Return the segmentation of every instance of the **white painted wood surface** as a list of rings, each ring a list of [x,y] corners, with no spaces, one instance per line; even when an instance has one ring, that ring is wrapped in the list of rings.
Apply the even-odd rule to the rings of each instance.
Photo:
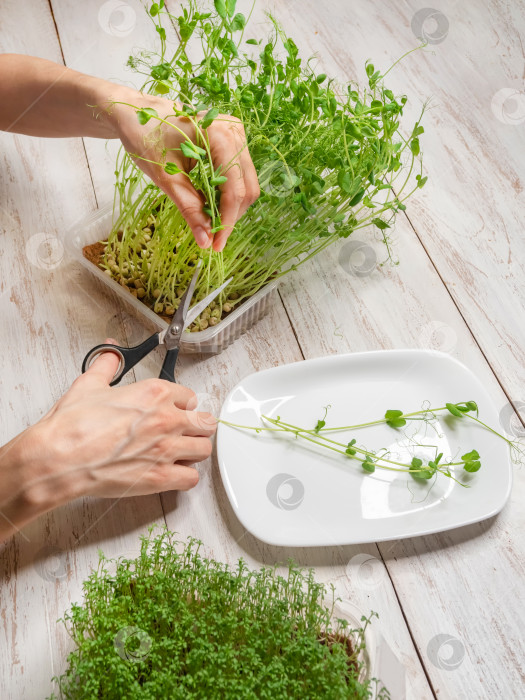
[[[429,346],[452,353],[483,378],[497,405],[504,407],[510,399],[523,408],[525,397],[523,314],[524,244],[520,229],[525,113],[507,124],[491,110],[492,96],[504,87],[522,88],[519,34],[525,30],[525,20],[519,6],[497,2],[464,3],[438,0],[432,5],[449,20],[446,39],[409,57],[388,76],[393,87],[414,97],[415,106],[431,95],[436,106],[427,113],[422,143],[429,182],[397,223],[399,267],[382,266],[367,276],[357,276],[344,264],[345,242],[302,269],[282,285],[281,300],[257,326],[218,357],[180,359],[178,377],[198,393],[204,407],[216,411],[234,383],[251,372],[306,357],[368,349]],[[164,518],[173,530],[202,538],[210,554],[229,563],[242,556],[253,566],[285,560],[290,554],[366,612],[372,608],[381,614],[377,626],[407,670],[407,698],[475,698],[518,697],[523,680],[519,659],[523,622],[524,519],[521,505],[525,488],[522,470],[516,469],[512,501],[497,519],[449,533],[379,545],[308,550],[273,548],[251,537],[236,520],[225,495],[214,456],[200,467],[201,481],[193,492],[107,502],[93,499],[75,502],[33,523],[0,550],[0,698],[39,698],[51,692],[51,677],[62,670],[69,641],[57,620],[81,594],[81,583],[96,562],[98,546],[109,555],[137,552],[138,533]],[[0,441],[6,441],[45,412],[76,376],[84,352],[109,332],[121,339],[140,336],[146,331],[127,317],[127,308],[61,254],[54,237],[110,195],[115,144],[73,139],[49,141],[2,134],[0,294],[2,326],[0,361]],[[0,50],[41,55],[83,71],[122,82],[131,78],[122,66],[133,47],[152,45],[153,31],[138,0],[126,3],[108,24],[99,22],[102,1],[53,0],[33,2],[31,14],[12,0],[1,5]],[[257,23],[263,7],[270,7],[306,55],[316,51],[327,71],[344,79],[363,78],[366,57],[383,68],[416,43],[410,22],[424,3],[338,0],[325,5],[306,0],[270,4],[259,0]],[[441,668],[429,642],[448,633],[464,658],[455,669]],[[25,242],[44,233],[56,256],[28,261]],[[359,553],[378,558],[371,578],[356,565],[346,566]],[[143,364],[136,377],[152,376],[158,367],[158,356]],[[382,259],[382,248],[363,230],[359,237]],[[442,647],[444,659],[452,648]]]

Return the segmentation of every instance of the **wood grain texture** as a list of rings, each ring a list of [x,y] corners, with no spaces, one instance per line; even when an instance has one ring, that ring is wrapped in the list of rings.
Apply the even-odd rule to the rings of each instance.
[[[473,119],[480,122],[490,144],[492,137],[491,111],[470,110],[469,99],[462,104],[461,95],[473,93],[467,74],[461,74],[465,38],[475,43],[472,34],[459,33],[447,47],[445,65],[428,50],[421,61],[409,56],[391,75],[395,88],[424,100],[430,90],[441,90],[439,110],[430,111],[424,143],[426,169],[431,172],[424,199],[416,197],[407,210],[409,220],[400,216],[395,233],[400,267],[380,267],[364,277],[348,260],[348,243],[343,242],[287,279],[281,294],[305,357],[378,348],[431,347],[449,352],[469,366],[487,385],[497,406],[504,408],[508,400],[500,386],[500,382],[511,397],[523,381],[522,328],[516,315],[523,302],[521,259],[513,264],[514,254],[501,256],[501,239],[473,228],[476,206],[487,209],[481,198],[491,182],[489,195],[506,203],[495,216],[503,216],[508,225],[507,240],[515,251],[523,250],[523,240],[509,232],[519,207],[504,181],[488,177],[499,161],[514,162],[524,131],[516,132],[504,151],[500,142],[494,152],[478,143],[475,163],[468,139],[459,138]],[[436,695],[457,698],[511,696],[524,684],[519,655],[523,647],[519,631],[523,624],[523,573],[525,554],[522,535],[524,520],[519,504],[525,487],[522,470],[516,469],[512,501],[498,518],[450,533],[378,545]],[[409,6],[390,3],[332,3],[329,10],[313,2],[272,5],[274,13],[292,35],[305,55],[317,51],[321,70],[347,78],[362,77],[366,58],[382,58],[386,66],[414,44],[407,32],[414,11]],[[371,230],[359,232],[363,255],[382,260]],[[446,644],[437,651],[442,634],[452,637],[460,662],[455,669],[446,668],[446,660],[455,650]],[[493,7],[486,10],[499,34],[514,36],[505,14],[495,21]],[[472,20],[463,5],[454,6],[458,24],[469,26]],[[485,66],[492,59],[482,50],[483,38],[479,47],[470,47]],[[443,141],[453,140],[454,149],[443,149]],[[511,594],[503,594],[505,580],[510,582]],[[484,86],[485,96],[498,85]],[[455,95],[455,112],[450,106]]]
[[[261,322],[218,357],[181,357],[177,377],[197,392],[202,408],[216,413],[228,391],[248,373],[307,357],[378,348],[429,347],[451,353],[483,378],[497,406],[524,401],[523,324],[518,322],[523,304],[523,241],[519,230],[522,178],[523,124],[501,122],[490,108],[493,95],[503,86],[521,86],[519,35],[525,27],[522,7],[494,0],[466,7],[456,0],[436,0],[434,5],[450,22],[446,39],[408,58],[388,76],[395,89],[413,96],[413,114],[430,94],[436,106],[427,113],[422,144],[429,181],[395,229],[400,267],[371,265],[366,275],[355,266],[384,259],[382,247],[369,231],[358,232],[362,245],[356,261],[345,241],[289,277],[281,288],[282,299]],[[229,505],[214,457],[199,467],[200,483],[191,493],[164,494],[161,500],[168,526],[182,534],[201,537],[209,554],[232,564],[240,555],[252,566],[282,562],[291,555],[364,611],[375,610],[381,615],[376,625],[407,669],[407,698],[476,698],[515,697],[523,683],[520,662],[525,551],[522,539],[524,476],[517,469],[512,501],[498,518],[452,532],[387,544],[305,550],[269,547],[244,531]],[[148,332],[113,295],[65,258],[49,270],[49,255],[30,245],[31,264],[21,243],[42,232],[57,251],[52,237],[96,205],[106,200],[111,190],[115,145],[86,139],[87,164],[81,140],[49,141],[2,135],[0,298],[4,330],[0,355],[0,406],[4,441],[41,416],[76,375],[85,351],[106,335],[139,340]],[[51,676],[62,669],[69,642],[56,620],[80,594],[80,584],[97,558],[97,546],[109,554],[137,552],[137,534],[164,517],[157,497],[118,501],[78,501],[37,521],[0,550],[2,559],[0,697],[37,698],[49,691]],[[47,4],[41,0],[29,16],[14,2],[4,3],[0,31],[1,50],[42,55],[80,70],[121,82],[134,81],[123,66],[133,47],[154,45],[155,34],[138,0],[111,18],[100,12],[104,2],[51,0],[60,43]],[[334,0],[327,6],[308,0],[273,3],[257,0],[254,35],[265,35],[262,9],[271,8],[307,56],[316,51],[325,70],[343,79],[364,79],[364,60],[371,58],[383,68],[417,43],[410,25],[420,3]],[[437,634],[451,636],[463,659],[455,669],[440,668],[434,647]],[[161,361],[160,351],[140,366],[136,378],[156,375]],[[373,557],[373,579],[360,571],[355,555]],[[181,3],[172,1],[168,6],[175,12]],[[24,19],[23,37],[16,29]],[[440,650],[445,660],[451,647]]]
[[[88,278],[78,279],[78,273],[64,257],[59,236],[80,217],[95,207],[95,199],[81,139],[47,140],[0,133],[1,148],[0,185],[0,293],[2,332],[0,339],[0,440],[2,444],[41,417],[77,377],[86,348],[99,342],[115,313],[115,299]],[[76,501],[32,523],[0,548],[0,698],[42,698],[52,691],[51,677],[63,670],[71,642],[62,625],[56,623],[73,601],[81,601],[81,584],[97,561],[99,546],[110,555],[138,553],[138,533],[144,533],[151,522],[164,520],[158,495],[140,499],[106,500],[87,499]],[[33,3],[29,14],[19,2],[2,3],[0,50],[33,54],[61,62],[60,48],[48,4],[44,1]]]

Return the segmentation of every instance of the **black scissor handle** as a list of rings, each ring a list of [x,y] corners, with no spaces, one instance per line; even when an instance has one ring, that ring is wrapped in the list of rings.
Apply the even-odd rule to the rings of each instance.
[[[140,344],[130,348],[108,344],[101,344],[93,348],[85,357],[82,364],[82,372],[85,373],[97,356],[105,352],[112,352],[118,355],[120,359],[119,367],[112,380],[110,386],[118,384],[124,375],[132,369],[135,365],[155,348],[159,345],[159,334],[157,332]],[[175,381],[173,377],[170,381]]]
[[[159,377],[160,379],[164,379],[171,382],[175,383],[176,381],[174,373],[179,351],[178,347],[168,350],[168,351],[164,360]]]

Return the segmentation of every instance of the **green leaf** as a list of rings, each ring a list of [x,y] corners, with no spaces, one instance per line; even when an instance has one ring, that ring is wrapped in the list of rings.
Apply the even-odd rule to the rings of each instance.
[[[446,403],[446,407],[450,414],[451,414],[457,417],[462,417],[463,413],[457,408],[455,404],[450,403]]]
[[[172,85],[168,82],[164,80],[160,80],[155,83],[154,88],[156,93],[159,94],[167,94],[172,89]]]
[[[464,464],[464,470],[470,473],[472,473],[476,472],[480,469],[481,465],[480,461],[469,461]]]
[[[206,151],[189,141],[181,143],[181,149],[183,153],[186,157],[198,160],[203,156],[206,155]]]
[[[245,16],[241,13],[237,13],[233,18],[230,27],[232,32],[238,31],[243,29],[246,24],[246,20]]]
[[[352,456],[356,454],[356,449],[352,446],[356,443],[356,439],[352,439],[348,444],[345,451],[347,454]]]
[[[230,17],[234,16],[236,4],[237,0],[225,0],[225,4],[227,13]]]
[[[210,185],[213,186],[217,186],[226,182],[227,182],[227,177],[223,176],[218,176],[210,179]]]
[[[388,223],[379,218],[376,218],[372,219],[371,223],[381,230],[383,230],[392,227]]]
[[[349,206],[352,207],[359,203],[362,199],[365,193],[365,189],[360,189],[355,195],[349,202]]]
[[[474,461],[479,460],[480,456],[478,452],[475,450],[473,450],[469,452],[463,455],[462,455],[461,459],[464,461]]]
[[[319,74],[316,78],[316,82],[319,84],[323,82],[326,78],[327,77],[326,74],[322,73],[323,74]]]
[[[403,412],[399,410],[391,410],[386,410],[385,416],[386,422],[389,426],[397,428],[398,427],[402,427],[406,425],[406,421],[403,417]]]
[[[224,0],[214,0],[214,5],[216,10],[218,14],[222,19],[226,19],[227,13],[226,6]]]
[[[145,125],[152,117],[158,118],[159,116],[156,110],[152,108],[142,108],[136,112],[138,120],[141,125]]]
[[[151,68],[151,76],[156,80],[167,80],[172,74],[173,70],[170,64],[166,62],[155,65]]]
[[[245,42],[248,44],[253,45],[258,45],[258,41],[255,39],[249,39]]]
[[[167,162],[164,167],[165,172],[171,175],[174,175],[181,172],[183,171],[174,163],[172,162]]]
[[[219,114],[218,108],[214,107],[207,112],[200,122],[200,127],[205,129],[209,127],[214,120]]]
[[[337,181],[340,188],[345,192],[349,194],[353,188],[353,179],[350,173],[351,172],[340,170],[337,176]]]
[[[417,138],[413,138],[410,142],[410,149],[412,153],[414,156],[418,156],[420,152],[420,146],[419,139]]]
[[[478,407],[476,402],[472,401],[468,401],[467,403],[466,401],[466,406],[467,406],[469,411],[478,411]]]
[[[365,471],[369,473],[373,473],[375,470],[375,465],[367,459],[368,460],[363,461],[362,463],[362,467]]]
[[[153,17],[157,16],[159,14],[160,8],[158,3],[153,3],[149,11],[149,14]]]
[[[166,39],[166,32],[164,28],[159,26],[156,26],[156,30],[159,35],[161,39],[161,40],[165,41]]]
[[[416,469],[417,469],[421,468],[423,463],[422,460],[416,457],[414,457],[411,462],[411,466]]]
[[[318,420],[317,423],[317,424],[314,429],[314,432],[318,433],[326,424],[326,421],[322,420]]]

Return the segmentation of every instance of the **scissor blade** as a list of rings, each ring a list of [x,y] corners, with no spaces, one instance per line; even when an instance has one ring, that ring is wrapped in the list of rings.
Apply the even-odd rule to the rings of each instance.
[[[199,272],[203,261],[199,260],[197,264],[192,278],[188,287],[180,299],[179,305],[174,315],[172,320],[167,329],[159,334],[159,342],[165,344],[169,351],[179,346],[181,336],[185,327],[185,322],[189,304],[193,295]]]
[[[184,329],[188,327],[204,310],[224,289],[232,280],[233,276],[224,282],[224,283],[214,290],[203,299],[192,307],[188,312],[184,322]]]

